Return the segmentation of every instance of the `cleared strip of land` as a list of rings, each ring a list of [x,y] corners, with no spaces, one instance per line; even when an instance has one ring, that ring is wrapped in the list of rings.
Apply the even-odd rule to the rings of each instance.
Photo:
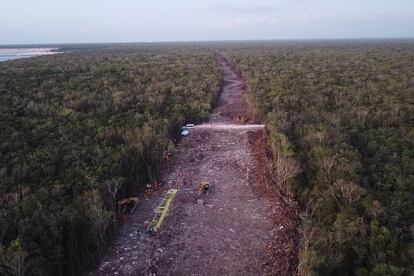
[[[197,125],[193,128],[198,129],[202,129],[221,130],[257,130],[264,129],[265,127],[265,125],[256,124],[248,125],[228,124],[203,124],[201,125]]]
[[[175,149],[169,170],[163,178],[164,189],[174,188],[178,190],[162,226],[155,236],[146,235],[144,225],[154,216],[153,212],[166,193],[161,190],[148,200],[144,200],[134,215],[130,217],[123,227],[120,236],[115,239],[111,248],[98,269],[92,275],[264,275],[267,260],[266,249],[272,239],[272,205],[270,199],[259,192],[265,188],[264,176],[259,174],[258,165],[256,154],[264,155],[263,149],[265,145],[265,126],[258,124],[234,124],[233,118],[242,116],[247,123],[254,122],[244,98],[244,82],[226,61],[220,59],[219,64],[223,74],[223,82],[217,107],[213,110],[209,123],[194,126]],[[210,188],[208,194],[200,195],[200,182],[208,182]]]

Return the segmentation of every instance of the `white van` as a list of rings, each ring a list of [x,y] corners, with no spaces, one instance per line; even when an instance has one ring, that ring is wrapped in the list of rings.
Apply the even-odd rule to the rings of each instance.
[[[189,133],[189,131],[187,130],[183,130],[181,133],[182,136],[187,136]]]

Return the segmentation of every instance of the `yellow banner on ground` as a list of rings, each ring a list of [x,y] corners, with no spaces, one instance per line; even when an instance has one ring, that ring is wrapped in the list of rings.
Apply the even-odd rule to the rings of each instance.
[[[159,229],[166,215],[171,202],[175,195],[178,191],[177,189],[169,189],[159,206],[153,219],[149,225],[147,231],[147,232],[152,233],[156,233]]]

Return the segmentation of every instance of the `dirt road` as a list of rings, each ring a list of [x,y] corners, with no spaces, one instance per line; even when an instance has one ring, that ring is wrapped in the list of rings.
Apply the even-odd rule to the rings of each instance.
[[[244,97],[244,83],[225,60],[219,62],[223,75],[223,84],[217,108],[213,111],[209,124],[194,127],[176,148],[170,170],[164,177],[165,188],[149,199],[143,202],[135,214],[131,216],[123,226],[120,234],[114,241],[110,249],[97,270],[90,275],[263,275],[266,246],[270,243],[273,223],[269,219],[271,205],[267,197],[262,196],[258,191],[264,189],[256,170],[257,164],[255,149],[260,148],[254,143],[264,143],[264,139],[256,139],[264,136],[264,125],[235,125],[232,121],[233,116],[245,116],[250,124],[254,121]],[[165,192],[169,188],[179,189],[159,233],[155,236],[148,236],[143,225],[153,217],[153,211],[160,202]],[[199,183],[203,180],[209,181],[212,191],[203,197],[199,193]],[[196,201],[202,198],[203,204]]]

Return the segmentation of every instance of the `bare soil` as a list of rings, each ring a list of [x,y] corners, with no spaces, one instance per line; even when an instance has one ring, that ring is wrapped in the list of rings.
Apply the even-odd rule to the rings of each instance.
[[[264,125],[235,125],[232,121],[233,116],[245,116],[250,123],[255,121],[251,111],[244,97],[244,82],[223,58],[219,62],[223,75],[223,83],[217,107],[212,112],[210,122],[204,125],[196,126],[181,142],[175,149],[169,172],[164,175],[164,187],[148,200],[143,200],[136,213],[128,217],[97,270],[89,275],[255,275],[272,274],[271,268],[279,262],[274,260],[272,237],[275,227],[275,206],[284,206],[273,203],[277,198],[270,195],[266,182],[266,146]],[[156,236],[150,236],[145,233],[145,226],[152,218],[156,208],[169,188],[175,188],[179,190],[170,207],[168,214]],[[210,182],[210,192],[206,195],[200,195],[199,185],[202,180]],[[290,262],[290,259],[282,258],[278,261]],[[276,210],[284,216],[283,210]],[[278,275],[288,275],[291,271]]]
[[[210,122],[215,123],[224,123],[233,124],[233,117],[238,116],[242,116],[247,119],[246,123],[254,123],[255,121],[254,114],[247,101],[245,93],[245,83],[241,75],[239,75],[231,65],[224,59],[220,58],[218,62],[222,72],[222,86],[216,108],[213,111],[210,118]]]

